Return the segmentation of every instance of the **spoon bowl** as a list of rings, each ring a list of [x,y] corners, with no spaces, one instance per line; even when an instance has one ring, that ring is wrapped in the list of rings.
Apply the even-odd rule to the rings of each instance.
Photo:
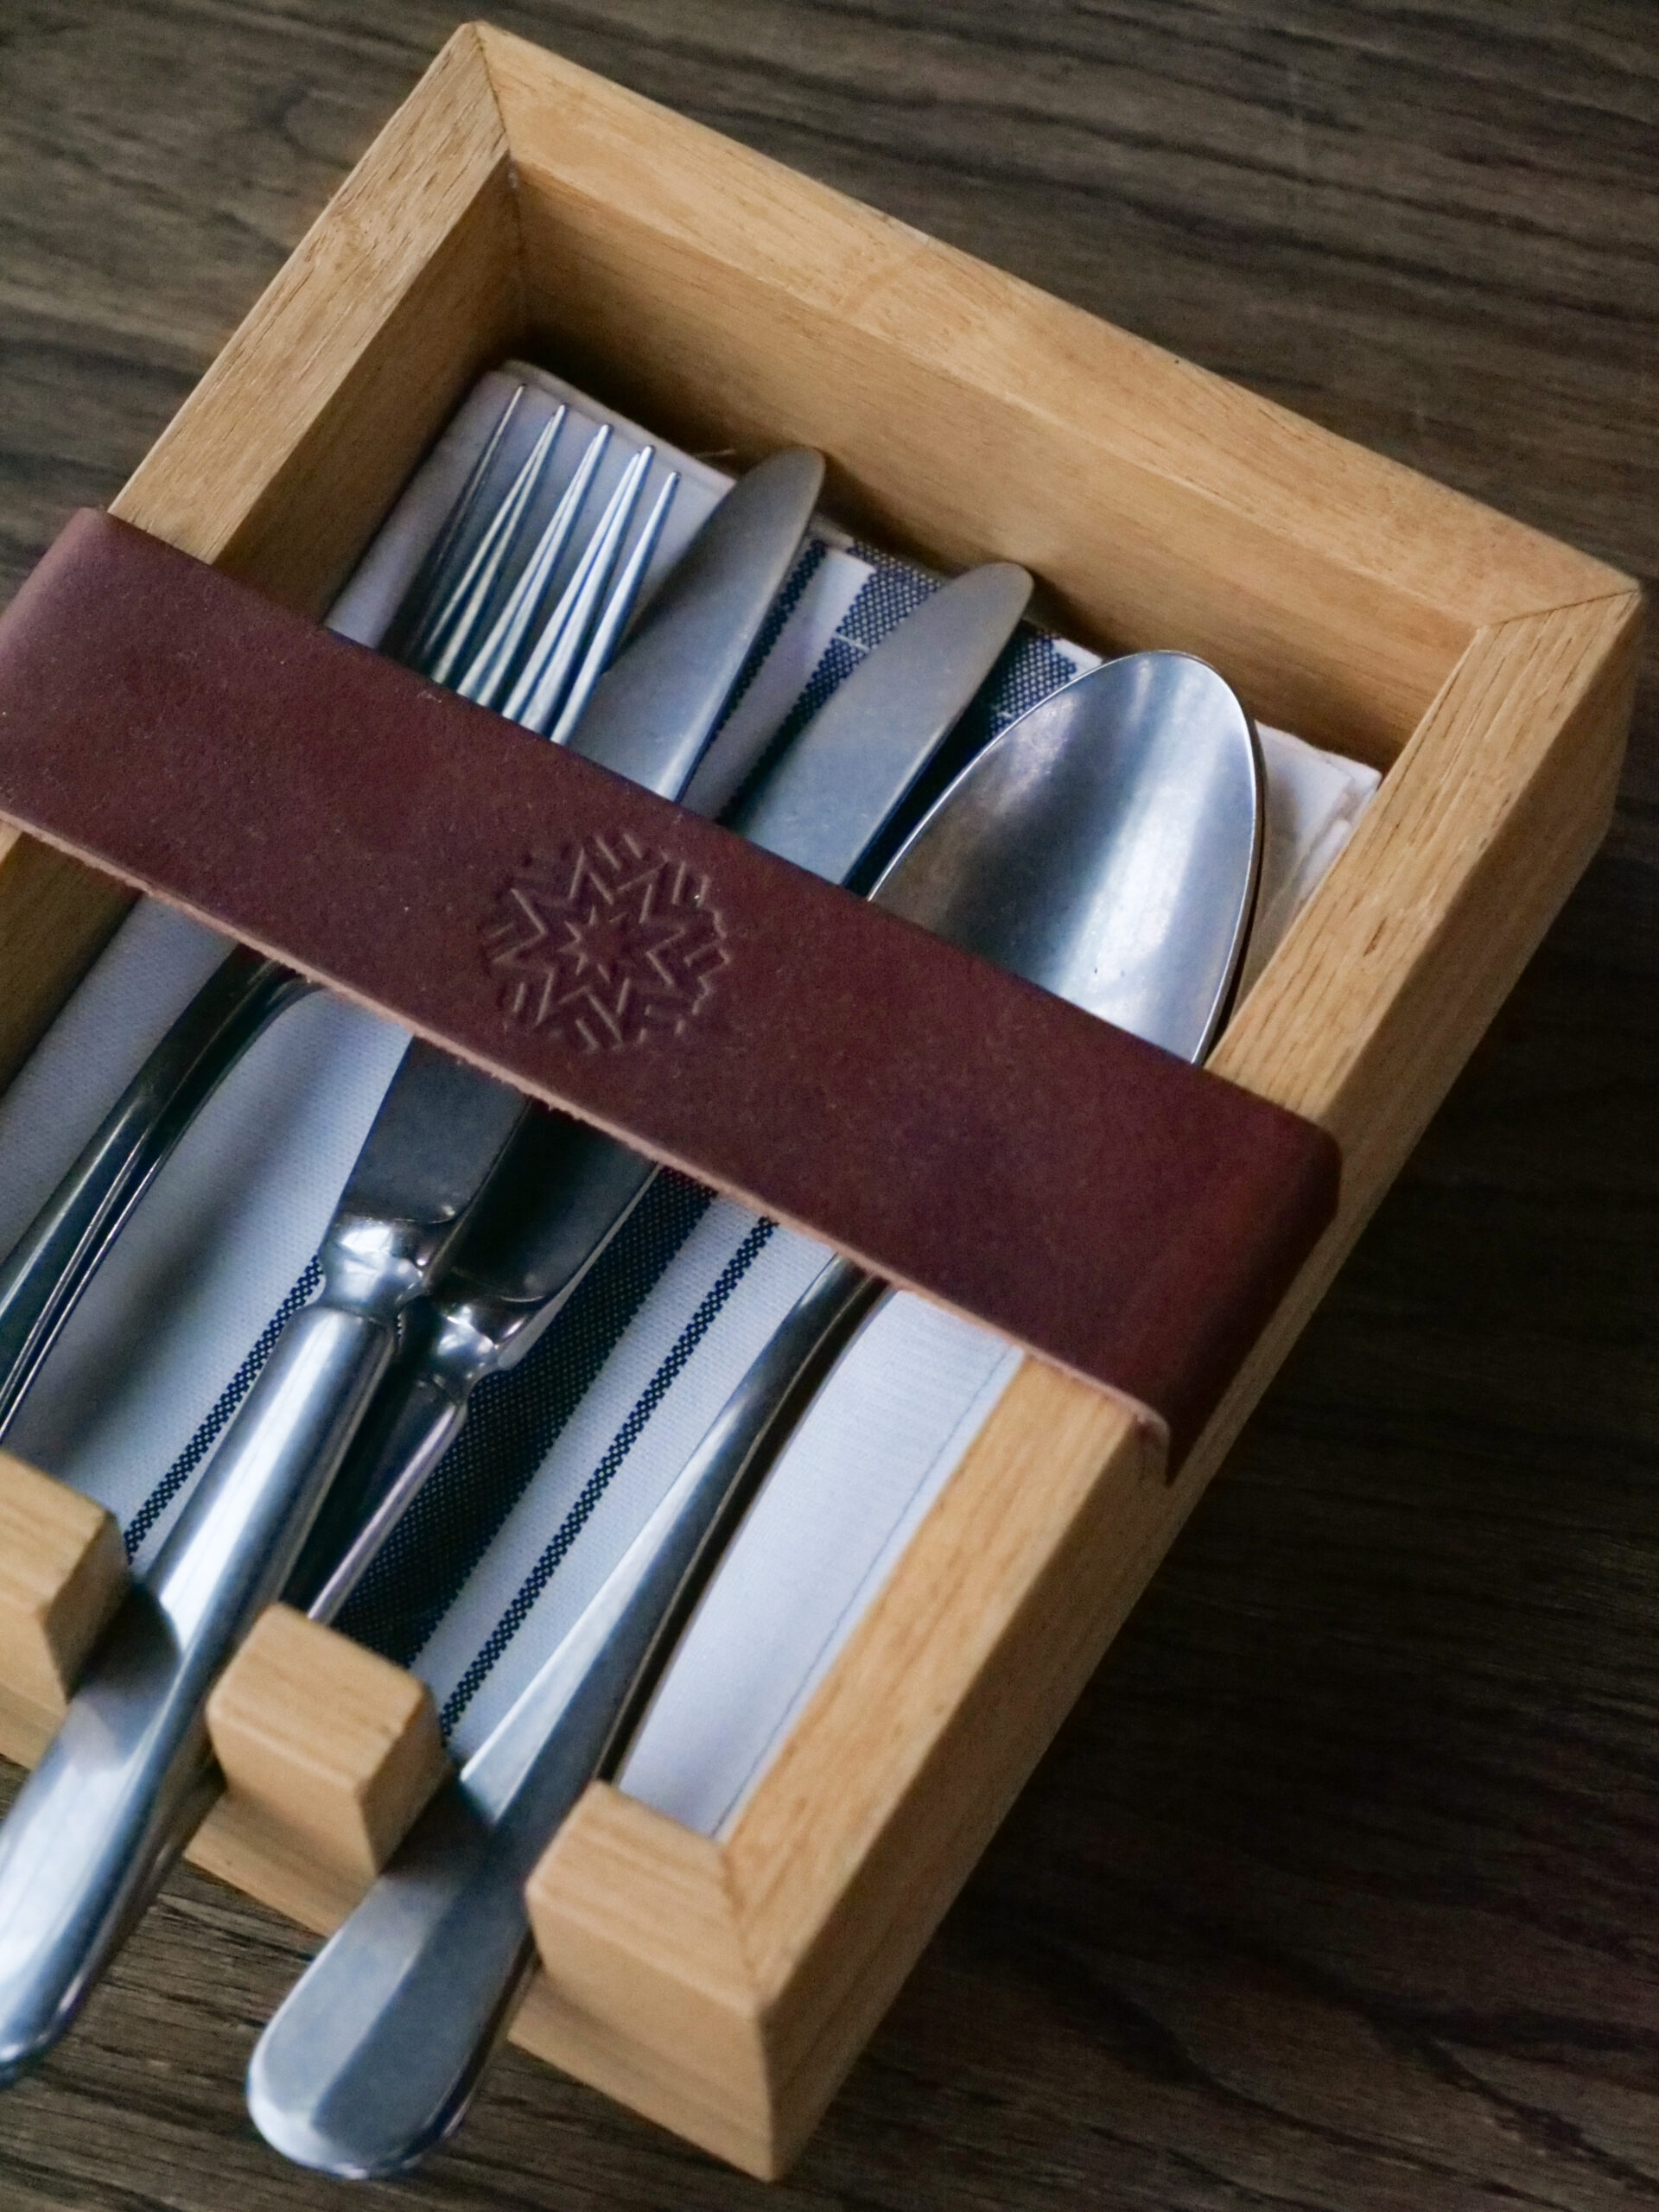
[[[1074,680],[1011,724],[963,770],[895,855],[873,893],[876,902],[1147,1040],[1194,1060],[1209,1050],[1226,1013],[1249,923],[1260,868],[1263,780],[1255,731],[1237,697],[1212,668],[1186,654],[1160,651],[1125,656]]]

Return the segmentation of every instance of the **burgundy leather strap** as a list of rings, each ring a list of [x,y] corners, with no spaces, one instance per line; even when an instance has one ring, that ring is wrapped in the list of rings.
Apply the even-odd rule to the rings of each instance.
[[[1333,1143],[1312,1125],[1104,1024],[283,610],[143,533],[90,512],[75,518],[0,621],[0,813],[32,832],[188,909],[573,1112],[1164,1415],[1178,1456],[1192,1440],[1334,1210],[1338,1165]]]

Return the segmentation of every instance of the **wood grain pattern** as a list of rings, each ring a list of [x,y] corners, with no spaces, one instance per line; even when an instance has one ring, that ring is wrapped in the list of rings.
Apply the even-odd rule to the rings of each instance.
[[[1659,2201],[1652,2032],[1656,1526],[1650,1504],[1655,749],[1646,703],[1613,842],[1344,1271],[1322,1313],[789,2183],[766,2196],[526,2064],[506,2062],[464,2139],[423,2177],[361,2192],[371,2203],[1206,2205],[1276,2198],[1343,2207]],[[1632,7],[1575,17],[1471,0],[1401,19],[1346,6],[1084,10],[793,6],[623,4],[508,11],[514,25],[1429,471],[1643,573],[1655,569],[1651,23]],[[4,524],[15,573],[76,498],[109,493],[448,24],[434,7],[241,10],[28,10],[7,48],[5,251]],[[76,2042],[0,2108],[8,2188],[22,2207],[332,2204],[334,2187],[276,2167],[240,2123],[233,2062],[297,1956],[292,1933],[188,1876],[175,1885]],[[537,2160],[550,2123],[567,2148],[558,2171]]]
[[[210,1739],[228,1787],[222,1817],[246,1836],[274,1837],[289,1859],[305,1861],[347,1895],[361,1891],[379,1872],[448,1768],[429,1691],[405,1671],[289,1607],[278,1604],[267,1609],[214,1688],[207,1710]],[[211,1834],[197,1838],[197,1862],[216,1868]]]
[[[1475,629],[1491,621],[1620,589],[1617,572],[1328,435],[1316,426],[914,232],[779,178],[746,149],[706,135],[649,165],[631,158],[632,133],[654,127],[645,105],[601,97],[590,79],[487,31],[483,53],[500,99],[519,183],[534,329],[571,373],[622,374],[631,409],[694,447],[719,440],[760,449],[790,436],[819,446],[832,460],[831,498],[882,539],[958,565],[996,556],[1027,563],[1070,630],[1105,648],[1173,644],[1226,665],[1263,715],[1385,763],[1396,754]],[[1217,572],[1250,583],[1218,595]]]
[[[237,564],[213,502],[221,445],[234,438],[265,543],[283,549],[278,588],[306,595],[329,544],[354,529],[340,474],[298,461],[349,408],[362,496],[405,436],[396,365],[365,381],[363,359],[400,338],[406,298],[442,294],[472,221],[474,142],[500,168],[493,72],[512,79],[499,116],[524,226],[524,311],[534,324],[608,339],[591,379],[607,391],[638,362],[626,334],[647,269],[664,410],[747,436],[826,444],[848,479],[894,477],[897,524],[931,551],[959,524],[992,551],[1021,506],[1057,534],[1131,529],[1168,556],[1200,636],[1224,633],[1238,558],[1257,583],[1237,637],[1287,658],[1300,607],[1339,607],[1357,575],[1373,596],[1373,621],[1306,626],[1306,664],[1337,719],[1376,669],[1407,664],[1406,696],[1439,670],[1440,695],[1389,770],[1382,832],[1353,840],[1319,903],[1358,928],[1301,931],[1252,995],[1306,1007],[1232,1056],[1247,1086],[1299,1089],[1316,1119],[1343,1101],[1353,1162],[1343,1216],[1315,1273],[1323,1282],[1401,1154],[1372,1134],[1420,1127],[1560,899],[1604,820],[1629,705],[1635,601],[1625,580],[1318,431],[1288,438],[1281,416],[1214,378],[1164,374],[1147,346],[1084,318],[522,41],[460,33],[317,224],[214,372],[122,499],[176,503],[170,528]],[[683,1852],[670,1848],[656,1897],[646,1852],[546,1855],[536,1888],[570,2070],[613,2087],[619,2047],[657,2090],[646,2108],[765,2176],[785,2171],[1253,1402],[1239,1386],[1198,1462],[1171,1489],[1154,1425],[1028,1376],[928,1517],[875,1615],[887,1632],[852,1641],[725,1843],[731,1992],[749,1982],[749,2029],[733,2080],[718,2076],[722,2039],[687,2038],[682,2016],[702,1994],[714,1920],[680,1910]],[[378,1840],[410,1810],[378,1728],[312,1729],[311,1707],[366,1702],[347,1648],[274,1615],[219,1709],[235,1775],[229,1857],[200,1838],[194,1855],[302,1914],[372,1877]],[[1480,576],[1491,604],[1526,607],[1544,577],[1569,601],[1431,644],[1396,608],[1426,557],[1414,550],[1396,580],[1352,520],[1394,503],[1440,535],[1438,575]],[[1069,499],[1076,453],[1103,422],[1142,457],[1111,486]],[[628,1955],[563,1991],[561,1928],[630,1927]],[[442,386],[476,342],[463,312],[423,331],[424,374]],[[957,342],[939,359],[891,317],[895,283]],[[851,398],[828,417],[804,346],[841,357]],[[1108,629],[1136,619],[1122,571],[1096,585],[1096,613]],[[1250,505],[1251,546],[1192,526],[1194,496],[1212,519]],[[340,285],[382,306],[384,330],[322,304]],[[1278,978],[1313,967],[1341,1018]],[[964,469],[963,429],[978,418],[991,460]],[[1411,1063],[1378,1081],[1375,1048],[1392,1036]],[[510,302],[522,289],[499,251],[485,270]],[[915,280],[937,261],[937,298]]]
[[[35,1757],[55,1726],[88,1651],[111,1616],[127,1585],[127,1568],[119,1532],[111,1516],[91,1499],[67,1489],[10,1453],[0,1449],[0,1727],[5,1747]]]

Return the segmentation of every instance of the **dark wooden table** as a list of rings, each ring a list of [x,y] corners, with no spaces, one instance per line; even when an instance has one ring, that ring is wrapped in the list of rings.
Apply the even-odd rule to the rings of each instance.
[[[789,2182],[769,2193],[516,2055],[504,2056],[460,2142],[407,2181],[348,2189],[282,2166],[251,2132],[238,2088],[251,2042],[308,1947],[292,1929],[203,1878],[175,1878],[72,2039],[0,2108],[3,2212],[294,2212],[323,2206],[791,2208],[1323,2207],[1336,2212],[1659,2206],[1659,1402],[1653,1254],[1659,1239],[1659,689],[1649,672],[1616,830]],[[571,0],[496,9],[499,21],[1641,575],[1659,563],[1659,12],[1640,0]],[[10,590],[75,505],[110,496],[454,21],[427,0],[0,0],[0,563]]]

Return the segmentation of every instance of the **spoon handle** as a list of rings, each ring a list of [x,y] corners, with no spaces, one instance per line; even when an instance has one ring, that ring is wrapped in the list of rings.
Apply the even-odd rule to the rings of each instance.
[[[823,1268],[773,1334],[671,1489],[563,1641],[456,1779],[434,1799],[361,1905],[322,1951],[275,2016],[256,2049],[248,2079],[250,2112],[269,2142],[297,2162],[347,2177],[393,2172],[442,2138],[460,2119],[534,1961],[522,1888],[543,1849],[594,1775],[614,1771],[688,1618],[773,1456],[885,1285],[839,1258]]]

